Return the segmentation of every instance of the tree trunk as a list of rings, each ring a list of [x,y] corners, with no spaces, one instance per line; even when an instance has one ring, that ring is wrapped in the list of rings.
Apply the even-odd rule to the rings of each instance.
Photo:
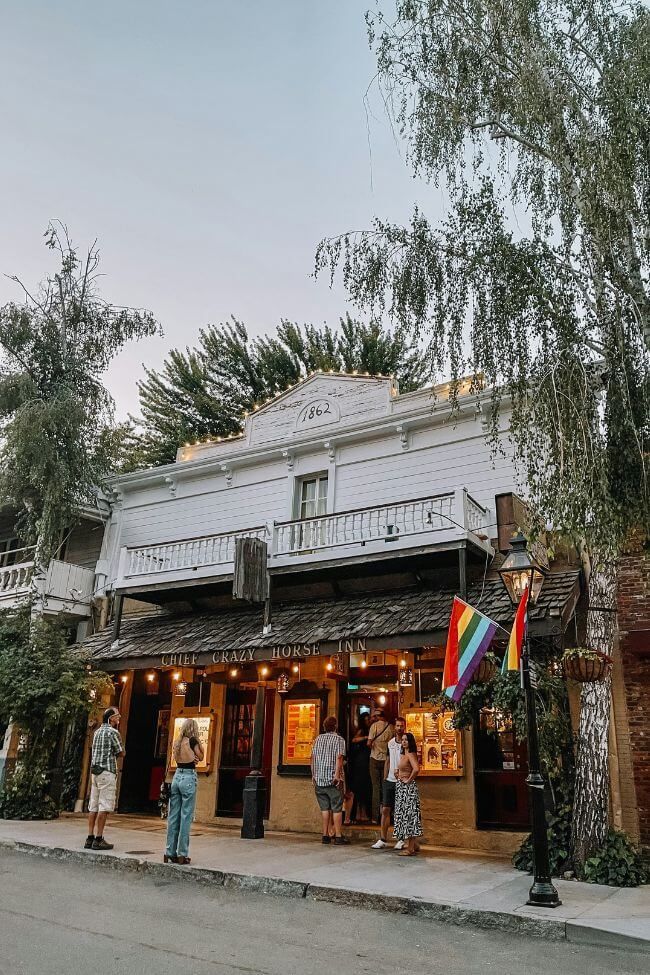
[[[609,780],[608,747],[611,701],[611,679],[608,675],[606,681],[582,684],[580,700],[580,722],[577,743],[575,793],[572,828],[572,839],[574,859],[579,872],[587,859],[604,844],[609,826]],[[589,600],[586,641],[587,647],[611,655],[616,618],[616,577],[615,564],[612,559],[604,559],[592,563],[589,579]]]

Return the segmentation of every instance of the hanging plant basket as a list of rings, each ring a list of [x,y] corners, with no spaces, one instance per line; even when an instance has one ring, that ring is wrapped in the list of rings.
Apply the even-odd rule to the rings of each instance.
[[[487,683],[495,676],[498,670],[497,664],[491,659],[487,657],[483,657],[478,666],[472,678],[472,683]]]
[[[610,675],[612,659],[607,655],[599,651],[578,648],[565,651],[562,660],[563,671],[566,677],[579,683],[602,682]]]

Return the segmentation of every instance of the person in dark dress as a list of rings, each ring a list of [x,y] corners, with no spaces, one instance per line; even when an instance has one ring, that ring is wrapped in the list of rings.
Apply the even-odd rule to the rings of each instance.
[[[370,753],[370,748],[368,744],[369,726],[369,717],[367,713],[362,713],[350,746],[349,769],[349,787],[354,796],[351,812],[351,822],[370,820],[372,808],[372,786],[369,769]]]

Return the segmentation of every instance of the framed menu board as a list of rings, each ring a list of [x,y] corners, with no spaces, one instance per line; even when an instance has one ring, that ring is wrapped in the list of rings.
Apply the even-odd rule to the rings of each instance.
[[[453,712],[430,712],[419,708],[405,711],[407,731],[413,734],[416,741],[418,751],[417,755],[421,770],[419,775],[428,776],[464,776],[462,748],[462,735],[452,725]]]
[[[212,723],[212,715],[194,717],[199,729],[198,737],[204,751],[204,757],[202,761],[197,761],[196,768],[197,772],[205,772],[209,771],[211,755],[211,747],[212,737],[211,733]],[[176,717],[174,724],[173,742],[175,744],[181,732],[182,725],[187,719],[187,715]],[[172,745],[170,764],[170,768],[176,768],[176,762],[174,756],[174,751]]]
[[[311,754],[313,742],[319,733],[321,703],[319,699],[294,700],[284,700],[283,742],[282,763],[287,766],[309,766],[311,759]]]

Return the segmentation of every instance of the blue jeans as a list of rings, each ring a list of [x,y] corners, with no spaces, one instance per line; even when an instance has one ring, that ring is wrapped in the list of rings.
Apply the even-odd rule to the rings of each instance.
[[[190,831],[196,802],[197,774],[194,769],[177,769],[172,780],[167,827],[167,836],[166,855],[170,857],[181,856],[186,858],[189,854],[189,845]]]

